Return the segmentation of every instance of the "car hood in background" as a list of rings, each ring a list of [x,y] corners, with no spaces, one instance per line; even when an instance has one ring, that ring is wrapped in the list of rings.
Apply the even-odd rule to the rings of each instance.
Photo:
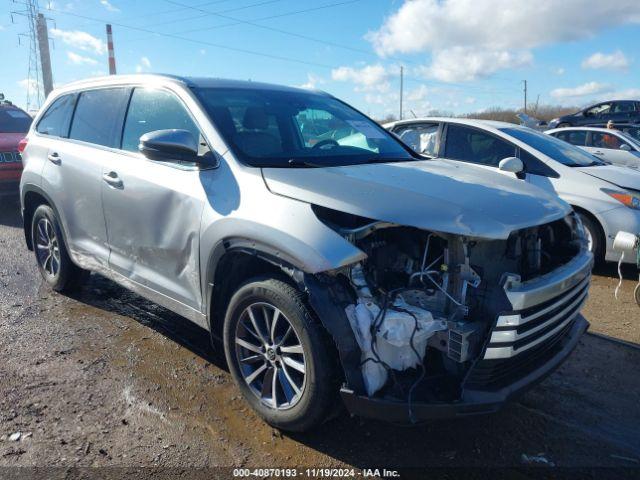
[[[4,133],[0,132],[0,151],[4,152],[7,151],[13,151],[17,150],[18,144],[22,138],[26,137],[26,133]]]
[[[570,213],[570,207],[558,198],[524,182],[471,165],[461,165],[443,160],[422,161],[320,168],[263,168],[263,175],[268,188],[273,193],[343,212],[387,222],[445,233],[492,239],[506,239],[512,231],[557,220]]]
[[[586,174],[613,184],[619,187],[636,190],[640,190],[640,172],[634,169],[627,167],[612,165],[604,165],[606,166],[586,167],[577,167],[576,169]]]

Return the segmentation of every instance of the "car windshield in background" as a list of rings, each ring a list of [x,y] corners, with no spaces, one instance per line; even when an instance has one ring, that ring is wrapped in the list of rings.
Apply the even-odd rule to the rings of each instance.
[[[622,132],[619,132],[622,137],[627,140],[633,145],[637,147],[640,146],[640,140],[636,137],[634,137],[631,133],[624,131],[620,131]]]
[[[318,167],[398,161],[408,161],[416,159],[404,146],[377,124],[335,98],[312,93],[289,91],[211,88],[198,88],[195,92],[225,140],[246,164],[258,167],[277,167],[300,166]]]
[[[501,131],[523,142],[547,156],[558,162],[570,167],[583,167],[601,165],[605,164],[592,155],[585,151],[564,141],[551,136],[528,129],[518,128],[500,128]]]
[[[27,133],[31,125],[32,119],[29,115],[21,110],[13,108],[0,108],[0,133]]]

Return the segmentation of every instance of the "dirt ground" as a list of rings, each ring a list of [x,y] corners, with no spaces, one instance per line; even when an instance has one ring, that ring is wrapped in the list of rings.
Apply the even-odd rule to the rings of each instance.
[[[55,294],[42,285],[31,253],[25,248],[17,200],[0,200],[0,479],[36,472],[13,467],[57,467],[61,470],[44,470],[46,478],[74,478],[71,472],[84,472],[91,476],[105,470],[68,470],[73,467],[174,467],[186,478],[198,468],[225,467],[339,467],[400,469],[416,473],[446,467],[517,469],[524,467],[555,468],[555,472],[576,472],[572,468],[603,467],[593,478],[620,478],[621,474],[640,475],[640,347],[640,310],[631,297],[637,278],[633,269],[628,269],[620,300],[614,300],[615,267],[602,269],[595,278],[585,314],[594,332],[631,342],[629,346],[586,334],[569,360],[552,376],[499,414],[440,422],[410,429],[350,417],[345,413],[312,433],[292,435],[279,433],[259,420],[241,399],[224,366],[211,349],[206,332],[179,317],[128,292],[109,281],[93,274],[82,292],[73,298]],[[135,470],[131,478],[154,477],[154,470]]]

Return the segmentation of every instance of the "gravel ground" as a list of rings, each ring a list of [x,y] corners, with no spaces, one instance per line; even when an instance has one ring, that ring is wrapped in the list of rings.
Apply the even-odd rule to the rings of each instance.
[[[241,399],[224,366],[209,346],[206,332],[175,315],[128,292],[113,283],[93,274],[81,293],[73,297],[57,295],[41,284],[31,252],[25,248],[17,202],[0,198],[0,478],[16,478],[36,471],[9,467],[61,467],[43,477],[73,478],[69,471],[94,476],[105,470],[67,470],[73,467],[173,467],[189,478],[197,467],[331,467],[425,469],[444,467],[496,467],[509,469],[536,466],[572,473],[571,468],[605,467],[593,478],[616,478],[640,475],[640,374],[640,349],[586,334],[574,354],[555,374],[499,414],[434,423],[423,427],[405,428],[351,418],[344,414],[315,431],[302,435],[283,434],[262,423]],[[632,300],[635,272],[628,268],[620,301],[612,297],[617,278],[613,267],[602,269],[595,278],[585,314],[595,332],[640,344],[640,309]],[[154,477],[154,470],[136,470],[131,478]]]

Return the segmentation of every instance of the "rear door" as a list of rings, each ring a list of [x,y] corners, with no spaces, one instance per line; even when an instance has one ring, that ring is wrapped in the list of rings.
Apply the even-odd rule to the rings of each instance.
[[[167,90],[136,87],[133,91],[124,123],[119,154],[112,156],[104,166],[104,180],[101,187],[110,248],[109,264],[111,269],[131,280],[200,312],[202,304],[199,269],[199,239],[201,215],[207,198],[200,177],[201,170],[194,164],[151,161],[138,153],[139,140],[144,133],[164,129],[187,129],[200,139],[201,153],[205,156],[209,149],[189,111],[175,93]]]
[[[106,88],[85,91],[78,94],[63,97],[54,103],[38,124],[37,132],[51,137],[46,143],[46,161],[42,177],[45,189],[50,195],[60,215],[66,230],[68,245],[75,260],[83,266],[93,268],[106,267],[108,259],[107,239],[100,192],[103,161],[107,160],[112,151],[118,120],[123,115],[127,97],[127,90],[123,88]],[[74,107],[70,127],[67,120],[69,105]]]
[[[625,124],[632,123],[634,117],[636,113],[636,105],[634,101],[618,101],[613,103],[611,110],[611,114],[609,119],[616,123],[621,124]]]

